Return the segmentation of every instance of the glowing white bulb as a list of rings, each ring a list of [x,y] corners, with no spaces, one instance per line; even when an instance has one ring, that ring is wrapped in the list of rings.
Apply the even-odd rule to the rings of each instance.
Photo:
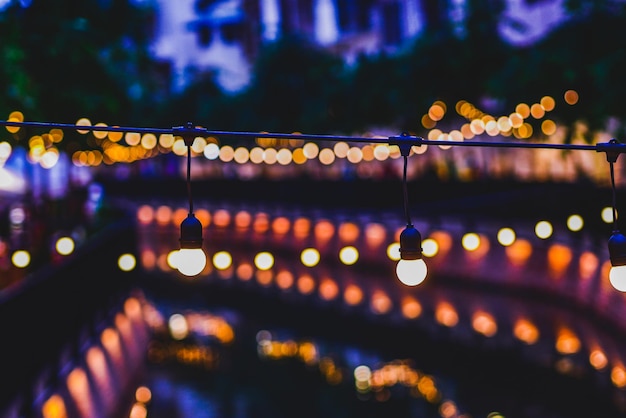
[[[417,286],[425,280],[427,273],[427,266],[423,259],[409,260],[400,259],[398,262],[396,269],[396,273],[399,280],[404,284],[408,286]]]
[[[184,248],[180,249],[176,258],[176,267],[181,273],[187,276],[194,276],[199,274],[203,270],[206,265],[207,261],[204,251],[200,248]]]
[[[622,292],[626,292],[626,265],[622,266],[615,266],[611,267],[609,274],[609,278],[610,282],[615,289]]]

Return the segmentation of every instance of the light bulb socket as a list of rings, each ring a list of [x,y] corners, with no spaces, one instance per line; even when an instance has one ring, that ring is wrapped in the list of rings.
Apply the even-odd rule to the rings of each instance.
[[[420,232],[415,228],[411,225],[407,225],[400,235],[400,255],[401,259],[406,260],[417,260],[422,258],[422,249],[421,244],[422,240]]]
[[[622,266],[626,265],[626,238],[623,234],[616,230],[612,234],[608,242],[608,246],[611,264],[613,266]]]
[[[189,213],[186,219],[181,222],[180,227],[180,248],[189,249],[202,248],[203,237],[202,234],[202,226],[201,222],[197,219],[193,213]]]
[[[389,138],[389,143],[398,146],[402,156],[408,157],[413,146],[421,146],[424,138],[409,135],[407,132],[403,132],[400,136],[393,136]]]

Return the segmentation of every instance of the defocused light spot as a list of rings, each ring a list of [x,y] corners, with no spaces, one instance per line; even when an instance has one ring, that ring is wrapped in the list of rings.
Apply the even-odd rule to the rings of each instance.
[[[557,339],[555,347],[558,352],[562,354],[572,354],[577,352],[580,350],[581,342],[571,329],[564,327],[560,327],[557,333]]]
[[[67,255],[71,254],[74,250],[75,246],[74,240],[70,237],[60,237],[56,242],[55,247],[58,253],[62,255]]]
[[[296,285],[298,289],[299,292],[306,295],[312,293],[315,287],[315,282],[313,278],[309,275],[305,274],[298,277]]]
[[[540,101],[540,105],[547,111],[552,111],[555,107],[555,99],[550,96],[543,96]]]
[[[357,240],[360,234],[359,227],[355,223],[349,222],[344,222],[339,225],[338,231],[338,235],[341,240],[345,242],[353,242]]]
[[[480,311],[473,314],[472,320],[472,326],[474,330],[488,337],[495,335],[497,331],[497,325],[495,320],[493,316],[485,312]]]
[[[333,224],[328,220],[324,219],[319,221],[315,224],[314,231],[315,239],[321,242],[325,242],[329,240],[333,236],[335,232],[335,228]]]
[[[361,392],[365,392],[369,391],[370,387],[370,382],[372,375],[371,369],[367,366],[363,365],[360,365],[355,368],[353,373],[355,380],[355,384],[357,391]]]
[[[291,227],[291,223],[289,219],[283,216],[277,216],[272,222],[271,227],[273,232],[278,235],[283,235],[289,232],[289,228]]]
[[[616,387],[621,388],[626,387],[626,371],[622,365],[617,365],[612,368],[611,373],[611,380]]]
[[[26,217],[26,213],[23,207],[13,207],[9,212],[9,218],[10,222],[14,225],[19,225],[23,223],[25,221]]]
[[[339,292],[338,284],[333,280],[329,278],[323,278],[320,282],[318,291],[322,299],[328,301],[336,298]]]
[[[320,254],[318,250],[314,248],[306,248],[301,253],[301,261],[304,265],[308,267],[312,267],[318,264],[320,260]]]
[[[451,327],[455,326],[458,322],[458,315],[456,311],[452,305],[446,302],[441,302],[436,305],[435,315],[436,321],[444,326]]]
[[[13,253],[13,254],[11,258],[13,265],[19,268],[23,268],[27,267],[30,263],[31,259],[30,253],[28,251],[24,250],[18,250]]]
[[[590,352],[589,359],[590,364],[597,370],[601,370],[605,368],[608,364],[608,360],[606,356],[602,350],[598,349],[595,349]]]
[[[455,404],[451,401],[446,401],[442,402],[439,408],[440,415],[444,418],[453,418],[458,416],[458,409]]]
[[[236,228],[241,230],[246,229],[251,225],[252,221],[252,215],[247,211],[243,210],[238,212],[237,212],[234,218],[234,223]]]
[[[43,418],[66,418],[68,415],[64,400],[60,395],[54,394],[47,399],[44,403],[42,407],[42,412]]]
[[[387,248],[387,255],[390,260],[396,261],[400,260],[400,244],[397,242],[390,244]]]
[[[468,251],[473,251],[477,249],[479,247],[480,243],[480,239],[477,233],[468,233],[462,236],[462,246]]]
[[[92,126],[91,121],[87,118],[80,118],[75,124],[75,125],[80,126]],[[82,129],[77,129],[77,132],[81,134],[86,134],[90,131],[87,129],[88,130]]]
[[[592,278],[594,274],[598,268],[600,263],[598,258],[595,254],[590,251],[585,251],[580,255],[579,264],[579,273],[581,278],[586,280]]]
[[[578,102],[579,98],[579,97],[578,93],[574,90],[567,90],[564,95],[564,99],[567,104],[572,105],[576,104]]]
[[[324,165],[329,165],[333,163],[335,159],[335,154],[331,149],[325,148],[320,151],[318,158],[319,156],[319,161]]]
[[[319,153],[319,148],[317,144],[313,142],[309,142],[304,145],[303,148],[304,155],[309,159],[313,159],[317,157]]]
[[[269,252],[261,252],[256,255],[254,259],[254,263],[257,268],[261,270],[267,270],[273,267],[274,263],[274,259],[273,255]]]
[[[273,278],[273,272],[272,272],[268,270],[260,270],[256,272],[256,278],[258,283],[262,286],[266,287],[270,285],[271,285]]]
[[[515,337],[527,344],[532,344],[536,343],[539,338],[539,330],[533,323],[526,319],[521,318],[515,321],[513,332]]]
[[[214,143],[210,143],[204,148],[203,153],[206,159],[210,160],[214,160],[218,158],[220,154],[220,149],[218,145]]]
[[[223,209],[219,209],[214,213],[213,218],[213,224],[218,227],[225,227],[229,225],[231,220],[231,216],[229,212],[227,210]]]
[[[508,246],[512,245],[515,241],[516,237],[515,231],[511,228],[505,227],[499,230],[497,234],[497,239],[499,243],[503,246]]]
[[[286,270],[282,270],[277,274],[275,279],[276,281],[277,286],[281,289],[285,290],[291,288],[294,282],[294,278],[293,275],[290,271]]]
[[[601,214],[601,218],[605,223],[610,224],[614,222],[613,208],[611,207],[606,207],[602,209]],[[616,218],[618,218],[618,215],[616,215]]]
[[[269,215],[264,212],[259,212],[254,216],[253,228],[256,233],[262,234],[268,231],[270,227],[270,222]]]
[[[68,389],[76,406],[82,416],[92,416],[96,415],[95,405],[89,391],[89,381],[85,372],[82,368],[76,366],[68,375],[66,380]]]
[[[519,239],[506,248],[506,254],[512,264],[519,266],[523,265],[528,259],[532,253],[532,245],[528,241],[523,239]]]
[[[579,231],[583,228],[584,224],[583,218],[579,215],[577,214],[573,214],[568,217],[567,222],[567,226],[570,230],[575,232]]]
[[[181,340],[187,337],[189,330],[188,324],[186,318],[181,314],[172,314],[168,321],[168,326],[170,334],[173,338],[177,340]]]
[[[439,251],[439,247],[438,242],[431,238],[428,238],[422,241],[422,252],[424,256],[431,257],[435,256],[438,252]]]
[[[408,319],[414,319],[420,316],[422,311],[422,307],[420,303],[413,297],[409,296],[404,296],[401,301],[401,310],[404,317]]]
[[[299,239],[303,239],[308,237],[311,226],[311,220],[302,217],[297,219],[293,223],[293,233],[295,238]]]
[[[375,248],[379,247],[385,240],[387,235],[386,230],[384,226],[378,223],[368,223],[365,229],[365,235],[366,241],[368,246]]]
[[[351,246],[347,246],[340,249],[339,253],[339,257],[342,263],[346,265],[353,265],[358,261],[359,255],[358,251],[355,247]]]
[[[353,306],[359,304],[363,299],[363,292],[360,287],[355,284],[349,284],[344,291],[344,301],[349,305]]]
[[[141,205],[137,210],[136,216],[139,223],[146,225],[152,222],[154,218],[154,211],[152,207],[148,205]]]
[[[232,257],[230,253],[226,251],[218,251],[213,255],[212,262],[216,269],[220,270],[224,270],[232,266]]]
[[[560,275],[566,270],[570,263],[572,258],[572,252],[567,246],[560,244],[552,244],[548,250],[548,254],[547,255],[549,267],[551,271]]]
[[[543,220],[545,221],[539,221],[535,226],[535,232],[536,236],[542,239],[546,239],[550,237],[551,236],[553,232],[553,228],[550,222]]]
[[[134,255],[127,253],[120,255],[118,259],[118,266],[120,270],[128,272],[129,271],[133,270],[136,266],[136,259]]]
[[[347,155],[349,149],[349,145],[345,142],[341,141],[338,142],[333,145],[333,150],[337,158],[345,158]]]
[[[244,262],[243,261],[236,269],[236,274],[239,280],[244,281],[248,281],[252,278],[254,274],[254,270],[252,265],[250,263]],[[221,271],[225,272],[229,269],[224,269],[226,270]],[[223,278],[228,278],[228,276],[224,276]]]
[[[443,231],[435,231],[430,234],[430,238],[431,238],[437,242],[439,248],[439,252],[445,254],[451,249],[452,245],[452,239],[451,235],[447,232]]]
[[[167,263],[169,267],[175,270],[177,269],[177,257],[179,253],[178,249],[170,251],[167,255]]]
[[[156,210],[155,214],[155,218],[158,224],[161,225],[166,225],[170,223],[172,216],[172,208],[166,205],[160,205]]]
[[[133,404],[129,413],[129,418],[146,418],[148,415],[147,407],[142,403],[137,402]]]
[[[219,157],[219,159],[223,162],[228,162],[233,161],[235,152],[233,147],[228,145],[225,145],[220,148]]]
[[[373,312],[377,314],[383,314],[389,312],[393,306],[392,302],[388,295],[382,290],[377,290],[373,292],[371,299],[371,303],[370,307]]]

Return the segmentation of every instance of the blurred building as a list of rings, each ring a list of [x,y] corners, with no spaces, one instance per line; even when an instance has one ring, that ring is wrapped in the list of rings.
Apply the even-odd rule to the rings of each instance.
[[[249,83],[254,59],[261,45],[287,35],[297,35],[338,54],[351,64],[360,54],[393,53],[399,51],[422,33],[428,26],[437,27],[444,23],[453,23],[452,28],[458,36],[464,36],[468,4],[468,0],[456,0],[444,3],[421,0],[172,0],[157,0],[157,26],[153,48],[154,55],[171,63],[174,90],[180,90],[198,74],[212,72],[223,89],[229,92],[239,91]],[[524,46],[540,40],[568,18],[563,0],[552,0],[537,2],[518,0],[507,0],[502,9],[498,30],[502,37],[513,46]]]

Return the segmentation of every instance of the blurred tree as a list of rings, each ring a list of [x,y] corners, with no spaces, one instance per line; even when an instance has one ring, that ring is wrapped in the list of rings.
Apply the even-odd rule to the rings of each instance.
[[[324,132],[334,127],[333,105],[335,96],[343,90],[343,80],[344,68],[342,60],[319,47],[296,36],[289,36],[261,48],[253,72],[253,79],[248,89],[230,103],[237,108],[230,108],[237,113],[226,119],[233,121],[228,126],[237,126],[241,129],[314,133]]]
[[[52,121],[72,124],[80,117],[93,118],[93,123],[103,121],[140,124],[154,106],[159,105],[163,84],[154,62],[149,55],[148,43],[151,36],[154,14],[152,8],[125,0],[95,1],[47,0],[28,2],[12,2],[0,15],[1,56],[0,75],[6,99],[0,104],[0,108],[5,115],[14,110],[22,110],[27,120]]]

